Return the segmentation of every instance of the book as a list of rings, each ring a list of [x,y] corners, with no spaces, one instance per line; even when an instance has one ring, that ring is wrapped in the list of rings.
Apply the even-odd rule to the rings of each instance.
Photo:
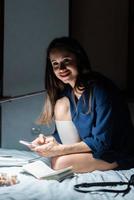
[[[63,169],[58,170],[54,170],[51,168],[46,164],[43,161],[39,160],[38,161],[34,161],[34,162],[23,165],[22,169],[24,170],[22,171],[28,173],[32,175],[36,178],[39,179],[54,180],[61,181],[67,178],[73,177],[74,175],[73,171],[71,166]]]

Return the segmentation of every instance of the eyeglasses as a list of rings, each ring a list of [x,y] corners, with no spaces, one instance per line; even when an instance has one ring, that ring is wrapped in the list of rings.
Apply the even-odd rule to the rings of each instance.
[[[120,193],[124,193],[121,195],[124,196],[131,190],[131,185],[134,186],[134,174],[129,178],[131,179],[127,182],[103,182],[87,183],[83,183],[74,185],[74,190],[78,191],[79,192],[85,193],[90,192],[103,192],[118,193],[116,194]],[[119,185],[121,186],[124,185],[128,186],[124,189],[102,189],[104,188],[100,189],[89,189],[87,188],[95,187],[99,187],[114,186],[120,186]]]

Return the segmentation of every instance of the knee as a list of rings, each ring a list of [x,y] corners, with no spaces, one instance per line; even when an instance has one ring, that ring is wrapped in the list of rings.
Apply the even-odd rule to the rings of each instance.
[[[54,113],[56,121],[57,120],[70,120],[71,117],[70,112],[70,106],[69,99],[67,97],[63,97],[60,99],[58,99],[55,105]]]
[[[70,166],[70,164],[66,158],[66,156],[61,156],[59,157],[53,158],[52,161],[52,168],[55,170],[57,170],[65,168]]]

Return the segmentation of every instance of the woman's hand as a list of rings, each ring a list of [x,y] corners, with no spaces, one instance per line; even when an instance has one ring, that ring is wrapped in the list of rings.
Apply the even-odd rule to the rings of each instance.
[[[31,150],[35,151],[37,153],[41,156],[50,157],[52,157],[60,155],[62,151],[62,146],[64,145],[59,144],[53,136],[50,136],[46,137],[41,134],[40,134],[38,138],[37,138],[31,143],[33,144],[31,148]]]
[[[42,134],[39,134],[39,135],[36,139],[32,141],[32,146],[31,144],[32,147],[44,144],[46,143],[45,139],[46,141],[46,137]]]
[[[45,137],[44,135],[40,134],[38,138],[37,138],[31,143],[34,145],[31,145],[30,149],[34,151],[40,155],[41,156],[48,157],[52,157],[64,155],[78,153],[83,153],[87,152],[91,153],[92,151],[85,142],[82,141],[77,143],[71,144],[66,144],[68,145],[58,143],[54,137],[53,136],[49,136]]]

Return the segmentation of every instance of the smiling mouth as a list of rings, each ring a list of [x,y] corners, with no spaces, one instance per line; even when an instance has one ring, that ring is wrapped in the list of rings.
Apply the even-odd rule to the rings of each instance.
[[[71,74],[70,73],[69,71],[61,74],[60,73],[60,77],[64,78],[65,77]]]

